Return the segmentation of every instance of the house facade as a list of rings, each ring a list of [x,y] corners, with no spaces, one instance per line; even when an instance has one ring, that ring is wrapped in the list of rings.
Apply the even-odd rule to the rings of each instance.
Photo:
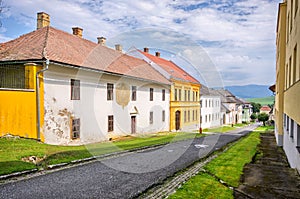
[[[171,82],[144,61],[122,53],[118,44],[114,50],[105,46],[105,38],[99,36],[97,44],[82,38],[82,29],[77,27],[73,28],[73,34],[56,29],[50,26],[50,16],[45,13],[38,13],[37,29],[14,40],[1,44],[0,57],[0,97],[1,101],[0,106],[1,110],[0,115],[1,120],[0,135],[11,134],[25,137],[38,139],[50,144],[73,145],[95,142],[112,139],[119,136],[168,131],[170,124],[169,112],[170,90]]]
[[[160,52],[156,52],[155,55],[151,55],[148,48],[144,48],[144,51],[139,51],[137,56],[142,58],[163,75],[171,82],[170,95],[170,131],[175,131],[180,130],[185,131],[198,130],[200,126],[200,91],[201,85],[198,80],[197,80],[173,62],[160,57]]]
[[[201,95],[200,99],[201,103],[201,126],[203,129],[208,128],[217,127],[222,125],[222,115],[223,115],[221,111],[221,97],[210,91],[212,89],[207,88],[206,86],[202,85],[201,90]]]
[[[291,167],[296,168],[300,171],[300,156],[299,152],[300,142],[300,110],[299,106],[300,90],[300,66],[299,55],[300,33],[299,27],[300,21],[300,17],[298,1],[292,0],[285,0],[284,2],[279,4],[277,28],[277,38],[276,42],[277,46],[276,65],[275,108],[275,134],[278,145],[282,146],[286,154]]]

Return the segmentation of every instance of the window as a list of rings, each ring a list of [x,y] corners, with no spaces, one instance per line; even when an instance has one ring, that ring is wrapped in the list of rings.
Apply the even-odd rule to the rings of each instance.
[[[294,138],[294,120],[291,119],[291,123],[290,136],[292,138]]]
[[[287,126],[286,130],[289,131],[289,117],[288,116],[286,117],[287,123],[286,121]]]
[[[153,112],[151,110],[149,118],[149,123],[152,124],[153,124]]]
[[[297,66],[297,44],[294,49],[293,60],[293,78],[294,82],[298,81],[296,80]]]
[[[71,80],[71,100],[80,100],[80,80],[72,79]]]
[[[187,101],[187,90],[184,91],[185,95],[185,101]]]
[[[297,139],[296,146],[299,147],[300,147],[300,126],[298,123],[297,125],[297,130],[296,135],[297,133]]]
[[[188,114],[188,122],[190,122],[190,109],[187,114]]]
[[[195,99],[197,102],[198,100],[198,93],[197,90],[195,96],[196,94]]]
[[[289,88],[290,87],[292,83],[292,62],[291,64],[292,60],[292,57],[290,57],[289,60],[289,69],[288,84]]]
[[[294,17],[296,17],[296,14],[298,10],[298,0],[295,0],[295,12]]]
[[[154,89],[152,88],[150,88],[150,101],[153,101],[153,93]]]
[[[207,115],[205,115],[205,122],[207,122]]]
[[[109,83],[107,83],[107,100],[111,101],[112,99],[113,101],[113,93],[114,85]]]
[[[188,112],[184,111],[184,122],[187,122],[187,113]]]
[[[193,91],[193,101],[195,101],[195,91]]]
[[[188,90],[188,101],[190,101],[190,90]]]
[[[132,101],[136,101],[137,97],[137,92],[136,94],[137,90],[136,86],[132,86],[132,93],[131,97]]]
[[[181,92],[182,92],[180,88],[179,91],[179,101],[183,100],[182,99],[181,94],[182,96]]]
[[[162,89],[162,101],[165,101],[165,89]]]
[[[108,118],[108,132],[112,132],[114,129],[114,122],[113,115],[109,115]]]
[[[207,107],[207,100],[205,100],[205,107]]]
[[[30,72],[29,70],[25,70],[25,66],[23,65],[0,65],[0,88],[8,88],[21,89],[25,89],[30,88],[30,82],[29,75],[30,77]]]
[[[202,108],[202,100],[200,100],[200,108]]]
[[[178,100],[177,95],[177,89],[175,89],[174,96],[174,101],[177,101]]]
[[[192,113],[192,120],[195,121],[195,110],[193,110]]]
[[[80,119],[72,119],[72,128],[71,139],[76,139],[80,138]]]
[[[294,0],[291,0],[291,30],[293,26],[293,21],[294,7]],[[295,0],[297,1],[299,0]]]
[[[162,122],[165,122],[165,110],[163,110],[162,113]]]

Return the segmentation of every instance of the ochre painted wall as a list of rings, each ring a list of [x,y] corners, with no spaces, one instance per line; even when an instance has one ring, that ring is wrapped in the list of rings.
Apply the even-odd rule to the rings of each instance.
[[[36,85],[35,76],[36,72],[42,68],[34,64],[25,64],[26,77],[29,80],[26,84],[27,89],[11,89],[1,88],[0,91],[0,136],[8,134],[17,135],[22,137],[33,138],[37,139],[37,127],[36,100],[35,83]],[[43,117],[44,113],[43,108],[43,82],[41,77],[40,84],[41,87],[40,92],[41,96],[40,100],[41,106],[41,127],[43,123]],[[44,136],[41,136],[42,141]]]
[[[176,111],[180,111],[180,129],[191,128],[197,129],[196,128],[198,124],[199,126],[200,116],[200,84],[195,84],[171,79],[172,83],[170,95],[170,131],[172,131],[176,130],[176,123],[175,119],[176,115]],[[174,96],[175,89],[181,89],[181,101],[178,101],[180,100],[175,101],[175,94]],[[185,97],[184,90],[189,88],[190,92],[190,101],[185,101]],[[190,111],[190,121],[184,121],[184,114],[185,110],[188,114],[188,111]],[[193,99],[193,91],[197,91],[198,95],[196,100],[194,102]],[[196,111],[197,109],[197,116],[195,116],[195,120],[193,120],[193,110]],[[179,98],[179,94],[177,97]]]

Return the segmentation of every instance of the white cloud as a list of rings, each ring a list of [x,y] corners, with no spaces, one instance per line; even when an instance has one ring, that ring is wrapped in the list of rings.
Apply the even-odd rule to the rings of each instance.
[[[239,67],[241,72],[248,74],[243,81],[243,84],[251,83],[255,82],[260,83],[272,84],[274,80],[275,38],[275,32],[278,0],[249,0],[239,1],[217,0],[213,1],[195,0],[154,0],[150,1],[146,0],[106,0],[102,1],[98,0],[93,1],[87,0],[54,0],[50,1],[44,0],[10,0],[5,2],[10,8],[5,17],[9,17],[13,18],[25,26],[35,29],[36,23],[36,12],[44,11],[50,14],[52,27],[53,26],[71,33],[71,26],[81,26],[84,30],[84,37],[96,42],[96,37],[101,36],[105,36],[109,40],[118,35],[128,31],[137,30],[147,28],[166,28],[187,35],[190,39],[203,44],[205,49],[220,71],[230,70],[230,67]],[[241,84],[241,82],[228,77],[231,82],[226,82],[226,76],[224,82],[228,84]],[[2,41],[11,37],[3,32],[1,37]],[[152,38],[153,35],[145,35],[145,40]],[[249,67],[256,68],[250,72]],[[265,73],[266,70],[273,72]],[[124,41],[125,44],[131,41]],[[168,39],[175,39],[171,37]]]

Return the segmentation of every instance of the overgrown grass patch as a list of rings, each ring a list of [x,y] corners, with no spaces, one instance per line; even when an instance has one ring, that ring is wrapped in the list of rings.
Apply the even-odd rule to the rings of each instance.
[[[231,186],[236,187],[238,186],[240,177],[243,171],[244,164],[251,162],[252,158],[255,154],[257,150],[257,146],[260,141],[260,136],[259,138],[260,133],[255,131],[245,138],[239,141],[231,147],[224,153],[223,153],[217,158],[213,160],[204,167],[209,172],[213,174],[227,183]]]
[[[19,138],[0,138],[0,175],[36,168],[47,167],[47,165],[69,162],[73,160],[92,157],[92,156],[101,155],[124,150],[128,150],[142,147],[168,143],[181,140],[204,136],[200,134],[179,132],[177,133],[166,133],[150,134],[139,137],[129,137],[124,139],[116,140],[112,142],[105,142],[79,146],[60,146],[44,144],[35,140]],[[42,159],[37,165],[22,161],[23,157],[35,156]]]
[[[168,197],[168,198],[172,199],[193,198],[224,198],[228,199],[233,198],[233,191],[220,183],[214,178],[211,176],[205,173],[200,173],[199,175],[192,177],[185,185],[178,189],[176,193]]]
[[[234,144],[226,151],[220,154],[220,155],[205,166],[206,173],[200,173],[193,177],[173,194],[169,198],[173,199],[176,198],[233,198],[233,193],[231,189],[225,186],[218,181],[218,178],[226,182],[229,186],[236,187],[239,185],[240,176],[242,175],[244,165],[252,161],[253,156],[255,155],[257,150],[257,146],[260,142],[260,131],[254,131],[247,136],[248,137],[243,138]]]

